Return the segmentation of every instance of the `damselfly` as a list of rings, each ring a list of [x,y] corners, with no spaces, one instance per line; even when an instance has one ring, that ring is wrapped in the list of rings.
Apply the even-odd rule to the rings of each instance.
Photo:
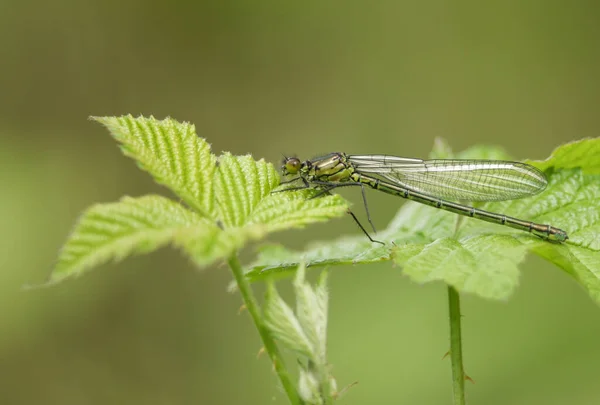
[[[563,242],[569,239],[565,231],[546,224],[541,224],[479,209],[451,201],[496,201],[516,199],[534,195],[545,189],[547,182],[545,175],[535,167],[519,162],[492,160],[439,159],[425,160],[384,155],[348,155],[344,153],[332,153],[325,156],[302,162],[296,157],[285,157],[281,173],[285,176],[293,174],[297,177],[283,183],[301,181],[303,186],[289,188],[283,191],[311,188],[319,188],[321,195],[339,187],[360,186],[368,219],[374,230],[366,202],[365,186],[421,203],[458,214],[532,233],[539,237],[554,241]],[[353,214],[349,212],[369,239],[375,242]]]

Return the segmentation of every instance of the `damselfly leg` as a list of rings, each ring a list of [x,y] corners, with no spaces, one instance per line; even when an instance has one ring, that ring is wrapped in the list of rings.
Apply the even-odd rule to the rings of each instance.
[[[317,194],[310,197],[310,199],[318,198],[324,195],[331,195],[331,190],[341,187],[356,186],[360,186],[364,205],[368,220],[374,232],[377,233],[377,232],[371,219],[367,203],[365,190],[363,184],[359,182],[341,183],[336,183],[316,181],[310,183],[305,179],[301,177],[297,177],[288,181],[281,182],[280,184],[288,184],[301,179],[304,184],[301,186],[294,187],[273,191],[273,193],[279,192],[305,190],[309,188],[318,189],[318,187],[322,187]],[[374,239],[369,234],[353,212],[349,209],[347,209],[347,213],[352,217],[362,231],[371,242],[385,245],[385,243]]]

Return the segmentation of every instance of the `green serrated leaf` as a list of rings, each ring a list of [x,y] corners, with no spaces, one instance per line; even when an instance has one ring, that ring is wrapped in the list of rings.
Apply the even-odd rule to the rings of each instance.
[[[250,226],[243,229],[224,230],[196,213],[165,197],[150,195],[138,198],[125,197],[117,203],[99,204],[91,207],[83,214],[62,250],[50,281],[55,282],[72,275],[77,275],[93,267],[111,260],[119,261],[131,254],[147,253],[169,243],[184,250],[198,265],[208,265],[216,260],[226,258],[247,241],[260,238],[266,233],[264,226]]]
[[[196,135],[194,125],[185,122],[181,123],[172,119],[157,120],[153,117],[145,118],[128,115],[120,117],[93,117],[94,120],[106,126],[114,138],[122,144],[122,149],[124,154],[136,160],[142,169],[150,173],[158,183],[166,186],[202,215],[208,218],[214,218],[214,198],[212,192],[212,183],[213,173],[215,169],[216,157],[211,154],[209,144],[203,139]]]
[[[308,245],[304,251],[298,252],[276,245],[268,245],[260,248],[257,260],[249,266],[247,276],[252,282],[268,279],[274,276],[283,277],[294,275],[298,265],[302,262],[307,263],[307,267],[350,264],[367,263],[389,260],[391,256],[391,250],[387,247],[372,243],[366,239],[364,235],[356,236],[341,238],[332,243],[322,242],[314,242]]]
[[[474,293],[485,298],[496,299],[503,299],[509,296],[518,283],[518,265],[524,258],[527,251],[527,247],[515,239],[499,235],[483,235],[463,240],[459,240],[452,238],[442,238],[427,244],[416,244],[400,246],[394,253],[395,262],[404,267],[404,273],[419,283],[434,281],[442,281],[454,287],[461,292]]]
[[[217,160],[204,140],[196,136],[193,125],[169,119],[162,120],[140,117],[125,116],[93,118],[106,126],[114,137],[121,143],[125,154],[132,157],[160,183],[166,185],[195,211],[190,211],[183,206],[163,197],[151,196],[134,199],[127,197],[118,203],[97,205],[86,211],[61,253],[52,281],[60,280],[69,275],[81,273],[93,266],[112,259],[120,260],[128,254],[149,252],[169,242],[180,248],[201,267],[230,255],[247,243],[279,230],[297,227],[343,215],[348,205],[338,196],[309,199],[316,194],[314,190],[273,193],[274,188],[278,186],[280,177],[272,165],[262,160],[256,161],[250,156],[233,156],[226,152]]]
[[[600,174],[600,143],[597,138],[587,138],[580,140],[571,142],[560,146],[554,150],[549,158],[543,161],[525,161],[545,171],[551,168],[560,169],[566,169],[581,168],[585,174]]]
[[[600,146],[600,138],[567,144],[556,149],[550,159],[532,163],[546,171],[550,183],[544,192],[530,198],[482,204],[479,208],[541,223],[551,224],[568,232],[569,240],[563,244],[547,242],[525,232],[457,215],[413,202],[405,203],[386,230],[377,234],[377,239],[389,242],[385,247],[371,244],[364,236],[346,237],[333,241],[314,243],[300,253],[281,248],[267,247],[260,252],[258,260],[250,267],[247,275],[250,280],[255,281],[271,277],[290,275],[301,260],[311,267],[324,265],[369,263],[382,260],[393,260],[403,267],[403,272],[417,282],[443,281],[462,291],[493,299],[506,299],[518,284],[518,267],[527,252],[532,252],[552,262],[570,274],[600,303],[600,176],[596,174],[597,160],[582,157],[578,167],[569,159],[597,150]],[[458,158],[512,159],[499,148],[486,148],[478,146],[457,154]],[[439,142],[436,154],[448,152],[450,148]]]
[[[218,203],[219,216],[222,220],[225,226],[231,227],[244,225],[256,207],[279,183],[279,176],[272,165],[268,164],[264,160],[256,161],[250,156],[232,156],[228,152],[219,157],[215,183],[215,193]]]
[[[79,274],[95,266],[110,260],[120,260],[128,255],[149,252],[174,240],[174,236],[191,227],[204,229],[206,233],[214,232],[215,225],[209,223],[197,214],[166,198],[159,196],[146,196],[139,198],[125,197],[117,203],[99,204],[90,207],[81,217],[60,254],[58,262],[52,275],[52,281],[57,281],[71,275]]]
[[[346,202],[338,195],[316,198],[310,198],[314,193],[314,191],[289,192],[273,193],[261,201],[248,219],[248,223],[253,224],[264,224],[268,227],[270,232],[286,229],[295,228],[301,228],[312,223],[325,221],[331,218],[342,216],[347,212],[348,207]]]
[[[246,225],[265,225],[267,233],[279,230],[302,227],[308,224],[327,220],[334,217],[343,215],[347,209],[345,201],[337,195],[311,199],[315,194],[315,190],[272,192],[279,184],[280,177],[272,165],[262,160],[256,161],[249,156],[233,156],[229,154],[225,154],[220,157],[215,183],[215,192],[218,202],[219,216],[226,227],[238,227]]]
[[[539,244],[532,248],[535,253],[558,266],[572,276],[588,293],[595,301],[600,303],[600,255],[597,249],[591,249],[583,247],[568,245],[553,248],[545,244]],[[600,234],[600,229],[596,229],[596,235]]]

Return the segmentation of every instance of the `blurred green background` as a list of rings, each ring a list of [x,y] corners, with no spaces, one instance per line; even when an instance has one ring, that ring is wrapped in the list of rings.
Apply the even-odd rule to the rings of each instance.
[[[255,359],[260,343],[247,314],[237,316],[241,298],[225,293],[231,275],[223,265],[200,272],[171,248],[106,266],[52,288],[23,292],[21,285],[43,282],[78,215],[91,203],[115,201],[123,195],[168,194],[121,154],[104,128],[85,119],[90,115],[142,114],[191,121],[217,152],[250,153],[278,164],[282,153],[306,157],[332,151],[426,156],[436,136],[446,137],[457,151],[476,143],[499,144],[517,158],[543,159],[560,143],[600,133],[600,4],[589,1],[368,1],[229,1],[171,2],[67,0],[53,2],[4,0],[0,2],[0,156],[1,168],[0,404],[216,404],[286,404],[266,357]],[[566,274],[534,257],[524,262],[521,286],[509,302],[490,302],[469,296],[463,297],[465,370],[477,383],[467,385],[470,404],[600,404],[600,310]],[[339,386],[359,381],[342,400],[346,404],[451,404],[450,361],[441,359],[448,348],[446,293],[443,284],[416,286],[388,263],[374,266],[335,268],[331,275],[330,358]],[[269,239],[298,249],[311,240],[359,232],[347,217],[303,230],[278,234]],[[403,202],[373,192],[369,196],[374,222],[383,228]],[[350,190],[343,195],[360,205],[360,195]],[[242,252],[246,263],[253,258],[254,247]]]

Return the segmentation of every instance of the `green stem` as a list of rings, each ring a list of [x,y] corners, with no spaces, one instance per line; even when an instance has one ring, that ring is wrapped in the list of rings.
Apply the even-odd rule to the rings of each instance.
[[[261,337],[265,350],[268,354],[281,383],[286,393],[291,404],[296,405],[302,405],[303,401],[300,398],[292,382],[283,360],[275,343],[267,329],[264,326],[259,307],[252,290],[250,284],[244,275],[242,267],[235,253],[229,258],[228,263],[234,275],[238,287],[245,305]]]
[[[449,313],[450,323],[450,352],[452,373],[453,385],[453,391],[454,405],[465,405],[465,392],[464,388],[465,382],[465,377],[462,358],[461,316],[460,309],[460,300],[459,293],[452,287],[448,286]]]

